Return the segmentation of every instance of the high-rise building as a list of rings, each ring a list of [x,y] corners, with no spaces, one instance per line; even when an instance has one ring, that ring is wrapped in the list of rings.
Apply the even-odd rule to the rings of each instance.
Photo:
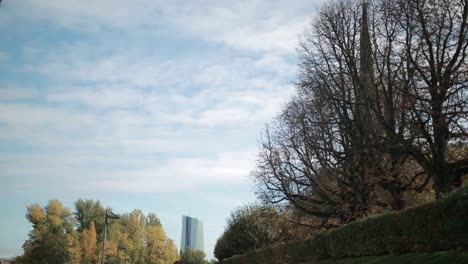
[[[186,248],[190,248],[196,250],[204,251],[204,245],[203,226],[203,222],[198,219],[188,216],[182,216],[182,232],[181,245],[180,249],[182,253]]]

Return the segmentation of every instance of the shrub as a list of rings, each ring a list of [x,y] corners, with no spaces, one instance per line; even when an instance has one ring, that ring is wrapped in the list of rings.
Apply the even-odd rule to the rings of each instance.
[[[218,240],[215,246],[214,255],[220,260],[236,255],[244,254],[251,251],[278,243],[284,240],[288,235],[283,227],[278,215],[278,212],[272,208],[255,205],[239,207],[232,213],[225,231]]]
[[[245,255],[232,257],[221,262],[226,264],[261,263],[294,263],[310,261],[315,261],[332,258],[356,257],[399,253],[412,252],[431,252],[456,249],[468,249],[468,185],[461,188],[439,201],[397,212],[368,218],[364,220],[355,222],[310,239],[285,243],[251,252]]]
[[[327,237],[328,248],[331,257],[348,257],[385,254],[390,253],[421,252],[427,252],[459,248],[468,248],[468,186],[462,188],[440,201],[381,216],[369,218],[363,221],[353,223],[331,231]]]

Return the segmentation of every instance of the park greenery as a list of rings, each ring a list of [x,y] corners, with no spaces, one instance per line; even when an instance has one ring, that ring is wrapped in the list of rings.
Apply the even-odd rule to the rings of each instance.
[[[181,252],[180,257],[180,261],[176,262],[178,264],[209,264],[213,262],[215,261],[209,261],[205,260],[206,254],[202,251],[189,248],[186,248]]]
[[[273,264],[294,263],[332,263],[337,260],[343,263],[375,263],[371,261],[387,263],[392,260],[396,262],[407,259],[409,263],[426,263],[428,258],[437,256],[437,263],[466,263],[468,243],[468,189],[467,185],[438,200],[423,205],[370,217],[350,223],[339,228],[317,234],[310,238],[279,243],[248,252],[222,260],[222,264],[267,263]],[[384,258],[365,258],[369,256],[381,256],[388,255]],[[410,255],[398,257],[402,254]],[[355,258],[354,262],[351,258]]]
[[[27,207],[26,217],[33,227],[29,234],[29,239],[23,244],[24,254],[16,259],[15,263],[34,264],[61,264],[65,263],[74,264],[86,264],[101,263],[101,255],[105,216],[105,210],[99,201],[78,199],[75,203],[75,209],[73,213],[58,200],[50,200],[46,206],[42,207],[38,204],[33,204]],[[105,258],[105,263],[139,263],[172,264],[178,259],[177,250],[172,240],[167,237],[157,216],[153,213],[145,215],[138,208],[129,213],[120,214],[121,220],[109,220],[106,243]]]
[[[292,98],[262,133],[256,168],[251,173],[262,206],[238,208],[234,211],[216,245],[215,256],[220,260],[264,248],[348,226],[342,240],[353,244],[353,238],[365,231],[361,227],[361,221],[375,215],[399,211],[440,200],[467,182],[468,166],[468,88],[467,50],[468,46],[468,0],[383,0],[365,1],[333,0],[324,4],[302,36],[298,50],[300,63],[295,92]],[[390,223],[390,218],[379,218],[377,232],[367,234],[361,242],[374,241],[378,236],[388,239],[379,246],[385,248],[403,232]],[[405,227],[421,231],[420,225],[430,226],[439,224],[439,218],[424,218],[432,214],[423,210],[412,218],[395,218],[410,223]],[[307,231],[296,233],[290,236],[281,236],[285,224],[289,230],[307,225]],[[438,240],[427,236],[422,232],[414,235],[413,239]],[[445,213],[430,206],[425,210],[434,210],[440,214]],[[361,252],[356,248],[350,247],[350,252]],[[450,245],[443,236],[439,240]],[[367,253],[383,254],[385,251]],[[266,255],[274,254],[266,249]],[[364,225],[371,229],[376,226]]]

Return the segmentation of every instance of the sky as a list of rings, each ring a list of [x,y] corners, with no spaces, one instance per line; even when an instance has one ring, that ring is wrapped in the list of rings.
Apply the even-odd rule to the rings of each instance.
[[[255,202],[254,185],[249,173],[254,168],[260,133],[292,95],[297,71],[297,49],[300,36],[308,26],[322,0],[130,0],[3,0],[0,9],[0,257],[10,257],[22,254],[22,245],[32,227],[25,218],[26,206],[35,203],[45,206],[50,199],[58,199],[71,209],[78,198],[99,200],[116,213],[127,213],[137,208],[146,213],[156,213],[169,237],[179,246],[181,237],[181,216],[185,213],[198,218],[204,222],[205,250],[208,258],[213,258],[213,248],[232,210],[239,206]]]

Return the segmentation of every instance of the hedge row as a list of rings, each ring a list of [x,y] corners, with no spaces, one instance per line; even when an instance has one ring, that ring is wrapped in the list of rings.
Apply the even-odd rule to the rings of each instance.
[[[251,252],[241,256],[235,256],[219,262],[223,264],[272,263],[296,263],[321,260],[329,258],[340,258],[412,252],[431,252],[458,249],[468,250],[468,186],[459,189],[442,200],[402,211],[369,218],[335,229],[328,233],[307,240],[285,243]]]

